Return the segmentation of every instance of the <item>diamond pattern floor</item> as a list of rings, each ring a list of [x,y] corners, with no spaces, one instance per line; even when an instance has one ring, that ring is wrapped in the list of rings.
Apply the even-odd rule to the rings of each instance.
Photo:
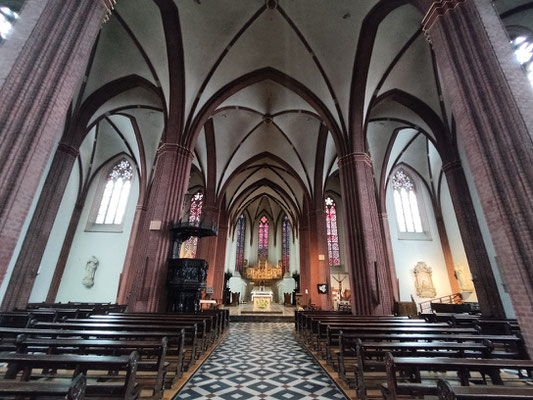
[[[309,399],[347,399],[314,359],[294,338],[294,323],[232,323],[229,334],[176,396],[173,399],[207,399],[242,400],[253,399],[277,399],[286,400]]]

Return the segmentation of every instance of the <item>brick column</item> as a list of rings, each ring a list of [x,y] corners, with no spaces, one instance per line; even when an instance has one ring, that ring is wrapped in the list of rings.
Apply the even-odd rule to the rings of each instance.
[[[151,185],[145,212],[141,213],[135,244],[131,246],[132,252],[127,258],[130,262],[125,265],[118,295],[119,301],[127,300],[128,309],[132,311],[163,311],[166,306],[166,285],[169,251],[171,240],[170,229],[173,223],[179,220],[184,198],[187,188],[193,156],[189,150],[177,144],[164,143],[159,148],[156,157],[155,175]],[[152,220],[154,223],[151,231],[150,227]],[[160,229],[156,226],[161,223]]]
[[[106,10],[102,3],[96,0],[72,1],[49,0],[24,46],[20,52],[0,90],[0,177],[0,241],[2,245],[0,251],[0,280],[3,280],[14,249],[40,180],[53,148],[58,141],[72,97],[83,74],[92,48]],[[24,17],[16,24],[23,29]],[[0,60],[4,55],[3,50],[0,50]],[[7,304],[13,304],[10,298]]]
[[[11,310],[16,307],[25,308],[29,299],[40,263],[45,249],[58,211],[75,162],[79,153],[77,149],[61,143],[57,149],[51,166],[47,176],[30,224],[13,270],[2,304],[2,310]]]
[[[441,209],[437,207],[433,207],[437,229],[440,241],[446,268],[452,294],[453,293],[461,293],[458,280],[455,274],[455,267],[451,250],[444,220]]]
[[[219,272],[217,269],[216,260],[217,247],[218,241],[216,236],[212,236],[199,239],[196,258],[206,260],[209,266],[206,286],[214,288],[217,280],[220,279]],[[206,204],[202,208],[202,218],[209,223],[213,222],[218,225],[220,210],[214,206]],[[221,297],[216,297],[214,292],[212,299],[221,299]],[[222,270],[222,280],[223,278],[223,268]]]
[[[461,142],[464,147],[498,258],[503,278],[508,288],[529,352],[533,353],[533,239],[533,148],[532,144],[533,126],[533,93],[524,73],[514,59],[508,37],[497,14],[489,0],[455,0],[436,3],[431,6],[423,22],[423,27],[433,46],[444,83],[450,96]]]
[[[339,166],[342,196],[345,212],[345,233],[348,259],[347,263],[350,274],[350,283],[352,290],[352,309],[355,314],[368,315],[376,314],[381,315],[388,315],[392,313],[393,299],[392,279],[385,253],[381,224],[378,214],[375,188],[371,161],[369,155],[365,153],[352,153],[339,158]]]
[[[327,245],[326,218],[325,209],[314,210],[309,213],[309,274],[308,278],[309,282],[309,297],[312,303],[324,310],[328,310],[332,309],[332,302],[330,276]],[[327,295],[318,293],[317,284],[327,283],[329,289]],[[323,255],[325,260],[319,260],[319,255]]]
[[[306,290],[310,293],[310,281],[309,283],[310,276],[309,239],[309,235],[308,216],[304,213],[304,217],[300,220],[299,231],[300,259],[300,293],[304,294],[303,301],[304,304],[307,304],[310,296],[306,295],[305,296]]]
[[[505,312],[502,304],[497,285],[476,216],[474,206],[470,194],[467,182],[461,165],[459,161],[447,163],[442,167],[446,177],[463,244],[472,276],[481,310],[483,315],[498,318],[505,318]]]
[[[390,227],[387,213],[380,213],[379,216],[381,222],[382,234],[382,238],[386,251],[387,262],[390,272],[392,289],[393,297],[396,301],[400,301],[399,282],[397,276],[394,260],[394,256],[390,232]]]
[[[221,212],[219,220],[217,241],[216,248],[216,256],[214,261],[215,269],[215,273],[213,285],[215,298],[218,299],[223,299],[225,265],[226,249],[227,245],[228,225],[228,218],[225,213]]]

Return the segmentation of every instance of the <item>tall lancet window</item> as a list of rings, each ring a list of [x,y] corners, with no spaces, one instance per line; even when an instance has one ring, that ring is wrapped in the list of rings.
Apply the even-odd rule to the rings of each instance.
[[[415,187],[410,178],[402,169],[397,170],[392,179],[392,184],[395,208],[397,217],[397,221],[400,232],[419,233],[423,232],[422,222],[421,220]]]
[[[124,214],[127,204],[133,177],[133,168],[128,160],[123,159],[114,165],[107,177],[107,183],[106,183],[95,221],[95,224],[116,225],[122,224]]]
[[[236,262],[235,269],[240,272],[243,272],[244,260],[244,252],[245,238],[246,222],[245,218],[242,213],[237,223],[236,232],[237,235],[236,240]]]
[[[288,217],[285,215],[282,221],[282,260],[283,272],[284,274],[289,271],[290,267],[290,225]]]
[[[269,221],[264,215],[260,220],[259,226],[258,239],[258,255],[259,257],[263,256],[268,257],[268,247]]]
[[[327,240],[328,250],[328,255],[329,265],[332,266],[340,265],[339,239],[338,236],[337,222],[336,205],[334,201],[330,196],[325,199],[326,223]]]
[[[189,217],[188,221],[190,225],[199,226],[202,211],[203,199],[203,193],[198,192],[192,197],[189,212]],[[184,244],[182,250],[181,258],[195,258],[197,249],[198,237],[190,237]]]
[[[524,69],[531,84],[533,84],[533,42],[532,38],[525,35],[522,35],[515,38],[511,43],[514,49],[514,54],[517,61],[521,64]]]

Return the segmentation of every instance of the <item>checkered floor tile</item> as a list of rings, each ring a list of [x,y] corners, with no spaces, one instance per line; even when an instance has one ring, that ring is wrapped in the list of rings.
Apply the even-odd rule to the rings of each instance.
[[[294,323],[232,323],[229,334],[176,396],[173,400],[206,399],[240,400],[255,399],[272,399],[287,400],[310,399],[347,399],[312,357],[294,338]]]

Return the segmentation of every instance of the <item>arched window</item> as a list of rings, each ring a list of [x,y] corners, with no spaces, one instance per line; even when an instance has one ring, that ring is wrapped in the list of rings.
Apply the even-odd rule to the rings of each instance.
[[[95,221],[95,224],[116,225],[122,224],[124,214],[130,192],[133,176],[133,168],[128,160],[123,159],[114,165],[107,177],[107,181],[100,203]]]
[[[245,238],[246,222],[245,218],[242,213],[237,223],[236,231],[237,235],[236,242],[236,262],[235,269],[240,272],[242,272],[244,263],[244,252]]]
[[[513,47],[516,60],[521,64],[525,71],[529,80],[533,85],[533,39],[525,35],[521,35],[512,40],[511,43]]]
[[[199,226],[202,211],[203,199],[203,193],[199,191],[192,197],[189,210],[189,217],[188,219],[189,225]],[[195,258],[197,249],[198,237],[192,237],[185,241],[182,248],[182,258]]]
[[[400,232],[418,233],[422,233],[423,229],[416,194],[414,185],[408,175],[401,169],[397,170],[392,179],[392,184],[395,208],[397,217],[398,226]]]
[[[4,6],[5,7],[0,7],[0,43],[6,39],[7,39],[11,32],[14,23],[19,17],[18,13],[13,10],[9,8]]]
[[[285,215],[282,221],[282,258],[283,274],[290,270],[290,225],[288,217]]]
[[[264,215],[260,220],[259,226],[258,239],[258,257],[263,256],[268,257],[268,241],[269,225],[269,221]]]
[[[331,197],[327,197],[325,200],[326,222],[328,253],[329,266],[333,266],[340,265],[339,238],[338,239],[337,221],[336,206],[334,201]]]

